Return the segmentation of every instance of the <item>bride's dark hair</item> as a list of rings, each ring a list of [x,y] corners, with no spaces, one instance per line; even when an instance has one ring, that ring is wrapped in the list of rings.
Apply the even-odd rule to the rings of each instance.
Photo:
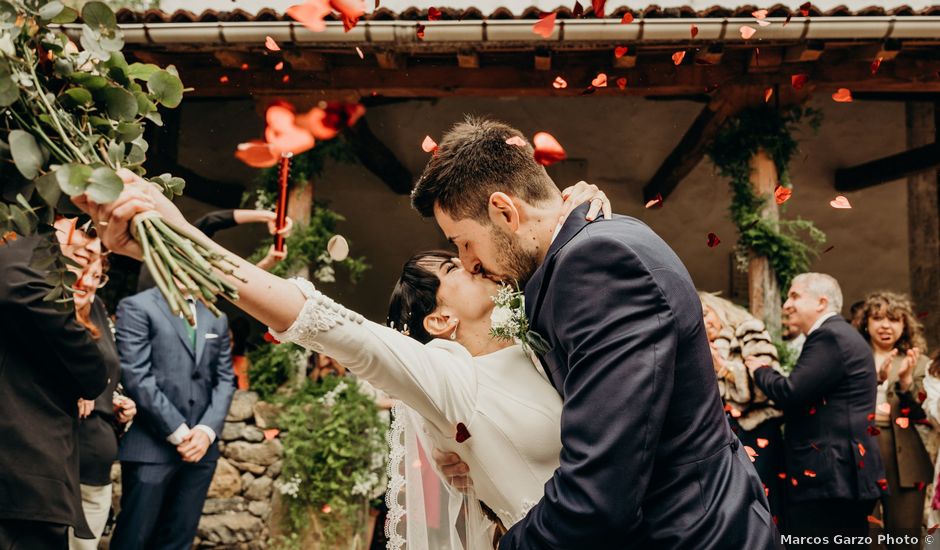
[[[437,294],[440,284],[437,271],[441,264],[455,257],[455,253],[441,250],[418,252],[404,264],[401,275],[393,290],[389,304],[387,321],[392,328],[403,332],[422,343],[430,342],[434,337],[428,333],[423,324],[424,318],[438,307]]]

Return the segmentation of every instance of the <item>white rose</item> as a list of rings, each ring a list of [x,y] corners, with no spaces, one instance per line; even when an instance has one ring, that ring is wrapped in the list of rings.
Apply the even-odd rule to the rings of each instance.
[[[491,314],[491,324],[493,328],[501,328],[510,322],[513,317],[513,311],[507,307],[495,307]]]

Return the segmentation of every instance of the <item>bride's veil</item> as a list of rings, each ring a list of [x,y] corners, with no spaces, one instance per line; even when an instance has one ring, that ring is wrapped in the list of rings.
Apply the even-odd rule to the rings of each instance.
[[[386,498],[389,511],[385,528],[389,550],[492,550],[493,525],[484,515],[477,499],[472,493],[464,494],[452,488],[430,459],[433,447],[424,429],[424,420],[414,411],[398,401],[393,410],[393,421],[388,436],[390,451],[388,470],[388,487]]]

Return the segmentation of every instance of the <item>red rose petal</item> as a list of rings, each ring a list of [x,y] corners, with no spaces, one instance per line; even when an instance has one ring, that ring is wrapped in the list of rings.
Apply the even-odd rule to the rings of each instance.
[[[767,447],[769,444],[769,440],[768,440],[764,438],[757,438],[756,443],[758,447],[762,449]]]
[[[463,443],[472,436],[463,422],[457,424],[456,428],[456,432],[455,439],[458,443]]]
[[[882,490],[888,490],[888,483],[886,479],[882,478],[877,481],[878,485],[880,486]]]
[[[808,412],[809,415],[815,415],[816,413],[816,408],[815,406],[811,406]]]
[[[561,76],[557,76],[553,82],[553,87],[557,89],[563,89],[567,87],[567,81],[562,78]]]
[[[926,486],[926,483],[922,481],[919,481],[915,484],[915,488],[919,491],[923,491]]]
[[[280,430],[275,428],[271,428],[273,429],[267,429],[263,431],[265,440],[271,440],[275,438],[280,432]]]
[[[322,508],[321,509],[322,513],[326,514],[330,514],[332,510],[331,506],[328,504],[324,504]]]
[[[739,28],[739,32],[744,40],[748,40],[753,37],[757,30],[752,27],[744,25]]]
[[[646,203],[645,208],[650,209],[656,207],[663,207],[663,198],[660,192],[655,197]]]
[[[910,422],[909,418],[904,417],[900,417],[895,419],[895,423],[902,429],[906,429],[910,426]]]
[[[781,205],[791,198],[792,194],[792,189],[779,185],[775,189],[774,193],[775,199],[776,204]]]
[[[864,457],[866,453],[866,450],[862,443],[857,443],[857,445],[860,456]]]
[[[419,23],[416,27],[416,35],[418,39],[423,40],[425,36],[425,31],[426,29],[424,25]]]
[[[326,28],[323,18],[332,12],[332,8],[327,0],[307,0],[305,3],[292,6],[286,10],[287,15],[304,25],[308,29],[315,32],[322,32]]]
[[[871,68],[871,74],[874,75],[877,73],[883,61],[883,57],[878,57],[872,61]]]
[[[617,46],[614,51],[615,55],[615,58],[620,58],[627,54],[629,50],[629,48],[625,46]]]
[[[817,474],[816,473],[816,472],[810,469],[805,469],[803,473],[804,476],[811,478],[815,478]]]
[[[267,143],[260,140],[253,140],[249,142],[239,144],[236,149],[235,156],[247,165],[256,168],[266,168],[271,167],[277,164],[279,160],[278,156],[274,155]]]
[[[697,26],[693,24],[690,27],[690,35],[693,40],[698,34],[699,30]]]
[[[837,102],[852,102],[853,98],[850,90],[846,88],[839,88],[836,92],[832,94],[832,99]]]
[[[677,51],[672,54],[672,58],[673,64],[677,66],[681,64],[686,55],[686,51],[682,50],[683,51]]]
[[[849,201],[845,196],[840,195],[833,199],[830,203],[830,207],[838,209],[851,209],[852,207]]]
[[[441,10],[435,7],[429,7],[428,10],[428,21],[436,21],[440,20],[442,14]]]
[[[270,332],[265,332],[263,336],[264,341],[275,344],[280,344],[280,340],[279,342]]]
[[[536,161],[544,166],[548,166],[566,158],[566,153],[560,144],[551,134],[544,132],[539,132],[533,137],[534,155]]]
[[[626,88],[627,84],[627,78],[623,77],[621,77],[617,79],[616,83],[618,87],[620,90],[624,90]]]
[[[281,49],[275,40],[269,36],[265,36],[265,44],[266,48],[272,51],[280,51]]]
[[[798,486],[798,480],[795,478],[797,477],[791,477],[791,483],[794,487]]]
[[[769,102],[773,94],[773,87],[769,87],[765,89],[764,98],[764,102],[767,103]]]
[[[281,71],[284,67],[284,62],[282,61],[280,62],[279,62],[274,66],[275,71]]]
[[[786,479],[787,475],[785,472],[781,472],[777,474],[777,477],[782,480]]]
[[[604,73],[599,73],[592,81],[592,86],[598,88],[607,87],[607,75]]]
[[[592,0],[592,5],[595,18],[604,18],[604,12],[606,0]]]
[[[926,392],[922,391],[919,391],[917,397],[918,401],[922,403],[926,400],[927,396]]]
[[[513,136],[506,140],[507,144],[521,147],[525,147],[527,144],[524,138],[517,136]]]
[[[910,407],[904,407],[900,409],[900,415],[906,417],[910,416],[910,411],[911,411]]]
[[[423,141],[421,146],[423,151],[427,153],[431,153],[437,150],[438,145],[430,136],[426,136]]]
[[[811,2],[804,2],[799,8],[800,12],[803,17],[809,17],[810,13],[811,6]]]
[[[745,444],[744,448],[746,452],[752,463],[756,461],[756,457],[760,455],[751,447],[746,445]]]
[[[554,11],[548,15],[540,19],[537,23],[533,25],[532,29],[534,33],[539,35],[546,39],[550,38],[554,31],[557,15]]]
[[[628,24],[633,22],[634,21],[634,17],[632,13],[632,12],[627,11],[621,20],[622,25],[623,24]]]
[[[808,74],[796,74],[791,76],[791,85],[794,89],[798,90],[802,89],[805,84],[808,80]]]
[[[883,521],[872,515],[869,515],[867,518],[868,522],[872,524],[877,525],[883,528],[885,526],[884,525]],[[882,487],[883,490],[887,490],[887,484],[886,482],[884,487]]]
[[[219,82],[222,84],[227,84],[229,81],[229,77],[225,75],[224,75],[219,78]]]
[[[709,248],[713,248],[719,245],[721,241],[718,236],[714,233],[710,232],[707,236],[707,244]]]
[[[313,148],[315,141],[311,133],[296,125],[294,121],[295,117],[293,110],[281,104],[274,104],[266,110],[266,121],[265,138],[273,153],[279,156],[283,153],[288,152],[298,154]]]
[[[343,16],[344,30],[347,32],[355,27],[360,17],[366,13],[364,0],[329,0],[329,4],[333,10],[340,12]]]
[[[287,83],[290,81],[290,75],[286,74],[281,78],[282,82],[286,84]]]

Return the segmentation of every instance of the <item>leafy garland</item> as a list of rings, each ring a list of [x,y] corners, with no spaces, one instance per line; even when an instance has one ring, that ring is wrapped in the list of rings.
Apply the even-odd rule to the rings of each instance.
[[[798,143],[792,135],[803,120],[816,132],[821,122],[821,112],[810,108],[794,107],[785,111],[763,106],[746,110],[728,121],[710,145],[707,154],[718,169],[720,175],[731,179],[732,199],[730,208],[731,218],[739,232],[738,244],[735,250],[738,268],[746,272],[749,253],[768,258],[781,289],[786,289],[797,274],[807,271],[821,244],[825,242],[825,234],[810,221],[801,219],[772,221],[760,217],[760,210],[764,203],[774,198],[755,195],[751,182],[751,159],[760,150],[764,150],[774,161],[781,186],[790,188],[788,165],[798,149]]]
[[[385,426],[380,417],[373,397],[362,391],[353,378],[327,377],[317,382],[309,381],[297,391],[283,399],[284,409],[278,423],[286,432],[284,439],[284,467],[276,487],[288,503],[287,526],[292,534],[271,542],[279,548],[301,548],[313,516],[319,528],[322,546],[327,547],[351,538],[366,522],[370,503],[382,486],[385,467]]]

